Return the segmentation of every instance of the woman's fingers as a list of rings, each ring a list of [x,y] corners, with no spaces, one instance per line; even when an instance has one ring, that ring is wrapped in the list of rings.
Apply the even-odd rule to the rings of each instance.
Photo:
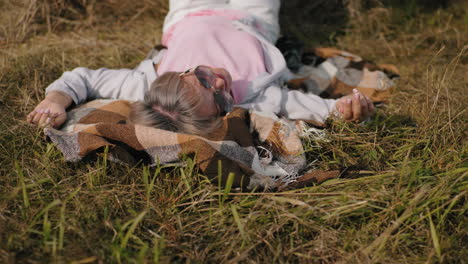
[[[38,124],[41,118],[42,118],[43,112],[43,111],[36,110],[35,109],[36,113],[33,118],[32,117],[31,123],[36,124]]]
[[[28,123],[32,123],[32,121],[37,113],[34,111],[30,112],[27,116],[27,119],[26,119]]]
[[[349,120],[351,119],[353,115],[352,106],[352,100],[348,98],[349,99],[345,99],[343,104],[342,105],[342,116],[344,120]]]
[[[48,126],[57,127],[64,123],[67,119],[66,110],[63,104],[59,102],[59,103],[55,102],[54,100],[50,100],[46,98],[39,103],[33,111],[29,113],[26,117],[26,121],[37,126],[43,127]]]
[[[360,94],[356,92],[355,92],[353,96],[352,103],[352,108],[353,114],[352,112],[352,117],[351,121],[359,121],[362,113],[361,101]]]
[[[357,89],[353,89],[353,93],[338,100],[336,106],[338,111],[341,115],[342,119],[346,121],[361,122],[365,120],[371,116],[375,110],[373,102],[366,96],[360,93]]]
[[[48,115],[46,114],[42,114],[41,118],[40,119],[37,124],[40,127],[44,127],[48,118]]]
[[[49,118],[50,121],[49,114],[50,114],[50,110],[46,109],[48,110],[43,111],[42,115],[38,122],[38,126],[45,126],[47,123]]]
[[[38,109],[36,109],[27,115],[27,122],[42,127],[48,126],[49,125],[53,127],[56,127],[62,124],[66,119],[66,113],[51,113],[50,110]]]
[[[54,114],[54,115],[51,122],[51,126],[55,128],[59,127],[61,125],[65,122],[67,118],[67,114],[65,112],[58,114],[59,113]]]
[[[360,94],[361,113],[361,115],[359,121],[363,121],[367,119],[369,115],[369,112],[367,100],[366,100],[365,96]]]

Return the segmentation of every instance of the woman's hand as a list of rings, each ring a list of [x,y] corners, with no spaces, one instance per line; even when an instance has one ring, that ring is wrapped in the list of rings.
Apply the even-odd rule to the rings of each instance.
[[[56,128],[63,124],[67,120],[66,108],[72,103],[72,99],[67,95],[63,93],[53,91],[48,94],[45,99],[38,104],[32,112],[27,115],[27,122],[42,127],[49,126]]]
[[[336,103],[336,108],[342,118],[346,121],[356,122],[358,123],[366,120],[374,114],[375,108],[372,101],[368,97],[361,94],[355,89],[353,89],[353,94],[340,98]]]

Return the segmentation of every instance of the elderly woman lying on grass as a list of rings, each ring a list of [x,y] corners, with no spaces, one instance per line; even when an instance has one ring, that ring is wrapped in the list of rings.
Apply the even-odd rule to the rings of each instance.
[[[217,127],[221,116],[232,110],[233,105],[264,112],[270,112],[292,119],[312,120],[322,123],[333,114],[349,121],[359,122],[368,118],[374,111],[373,103],[365,96],[354,90],[354,94],[337,99],[324,99],[316,95],[288,89],[283,87],[289,73],[283,55],[274,45],[279,35],[278,15],[280,4],[280,0],[232,0],[228,1],[204,0],[170,0],[170,9],[164,24],[162,42],[167,48],[162,50],[153,58],[145,60],[135,69],[122,69],[114,70],[103,68],[96,70],[77,68],[70,72],[66,72],[46,89],[46,97],[27,117],[28,122],[42,126],[49,124],[53,127],[59,127],[66,119],[66,110],[72,103],[79,104],[91,99],[102,98],[124,99],[137,101],[133,106],[130,120],[135,123],[172,131],[195,134],[204,134]]]

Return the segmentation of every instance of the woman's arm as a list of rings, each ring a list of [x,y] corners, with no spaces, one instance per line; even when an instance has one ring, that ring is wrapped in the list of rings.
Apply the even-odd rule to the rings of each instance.
[[[369,99],[359,93],[355,93],[337,100],[331,99],[324,99],[316,95],[305,93],[295,90],[283,89],[276,86],[271,86],[266,89],[251,102],[239,105],[241,107],[261,111],[272,112],[290,119],[297,120],[312,120],[319,123],[324,124],[327,118],[335,114],[347,121],[360,122],[367,119],[373,113],[374,109],[372,104]]]
[[[59,91],[68,95],[73,101],[77,105],[85,102],[91,99],[98,99],[102,98],[113,99],[141,100],[148,86],[147,76],[145,72],[127,69],[113,69],[101,68],[96,70],[80,67],[71,71],[67,71],[58,79],[51,84],[46,89],[46,94],[52,91]],[[150,60],[149,70],[155,72]]]
[[[28,122],[41,126],[50,124],[54,127],[60,126],[66,119],[65,109],[73,103],[80,104],[92,99],[106,98],[111,99],[142,100],[150,82],[156,78],[155,71],[151,60],[146,60],[141,63],[137,70],[123,69],[114,70],[103,68],[96,70],[81,67],[64,73],[60,78],[55,81],[46,88],[46,98],[38,104],[34,110],[27,117]]]

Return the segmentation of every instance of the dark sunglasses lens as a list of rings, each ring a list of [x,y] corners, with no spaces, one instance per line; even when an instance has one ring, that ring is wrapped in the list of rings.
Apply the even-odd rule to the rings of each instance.
[[[195,74],[197,78],[200,82],[205,88],[210,89],[213,85],[214,87],[214,82],[216,78],[215,76],[210,69],[205,67],[200,66],[195,69]]]
[[[202,66],[198,66],[194,72],[197,78],[200,82],[205,88],[210,89],[215,86],[216,76],[210,68]],[[220,110],[222,116],[223,115],[233,110],[233,101],[231,97],[222,92],[213,92],[215,102]]]
[[[202,85],[204,87],[208,89],[212,88],[211,87],[210,83],[207,79],[203,77],[198,77],[197,75],[197,77],[199,81]]]
[[[231,100],[221,93],[214,93],[214,98],[216,103],[221,111],[221,115],[223,115],[233,110],[233,104],[232,100]]]

